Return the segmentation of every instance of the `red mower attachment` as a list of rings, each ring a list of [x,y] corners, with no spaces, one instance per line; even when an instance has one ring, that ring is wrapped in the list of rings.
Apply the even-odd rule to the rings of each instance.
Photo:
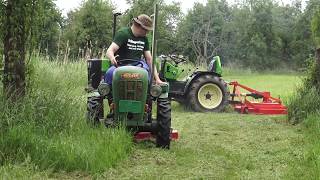
[[[261,92],[248,87],[238,83],[237,81],[234,81],[229,83],[229,85],[233,86],[233,93],[229,96],[231,96],[230,104],[232,104],[235,110],[239,112],[239,113],[246,114],[250,113],[257,114],[275,115],[280,114],[287,114],[287,107],[282,104],[281,100],[277,98],[271,97],[270,92]],[[258,100],[256,99],[263,100],[258,102],[254,101],[250,101],[246,98],[249,97],[253,97],[251,98]],[[250,93],[241,93],[240,88],[245,90],[249,92]],[[237,98],[237,100],[234,99]]]
[[[137,143],[138,142],[150,140],[154,140],[155,138],[155,136],[151,133],[153,132],[138,132],[134,134],[134,139]],[[171,140],[176,141],[174,140],[178,140],[179,136],[179,135],[177,130],[172,130],[170,134],[171,138]]]

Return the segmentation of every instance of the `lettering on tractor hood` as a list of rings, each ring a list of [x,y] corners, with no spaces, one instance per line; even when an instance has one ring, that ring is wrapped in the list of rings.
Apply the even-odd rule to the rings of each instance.
[[[142,78],[142,75],[138,73],[123,73],[122,75],[121,73],[121,78],[124,79],[138,79]]]

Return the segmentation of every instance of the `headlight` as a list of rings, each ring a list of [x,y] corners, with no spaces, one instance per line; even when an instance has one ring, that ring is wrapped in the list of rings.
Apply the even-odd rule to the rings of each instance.
[[[109,94],[110,92],[110,86],[106,83],[100,83],[100,85],[98,87],[98,91],[100,95],[105,96]]]
[[[162,90],[161,86],[157,85],[152,85],[150,91],[151,96],[155,97],[159,97],[161,95],[162,91]]]

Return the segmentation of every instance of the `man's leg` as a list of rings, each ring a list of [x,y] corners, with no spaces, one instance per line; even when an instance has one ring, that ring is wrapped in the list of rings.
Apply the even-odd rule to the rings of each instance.
[[[111,87],[112,83],[113,73],[116,68],[115,66],[111,66],[107,71],[104,77],[104,79],[105,83],[109,84]]]
[[[110,85],[108,86],[112,86],[113,73],[116,68],[115,66],[111,66],[107,71],[104,77],[104,82],[108,84]],[[113,101],[113,98],[111,94],[110,93],[107,97],[108,101],[109,108],[110,107]]]
[[[148,65],[144,60],[140,60],[141,65],[142,63],[142,69],[143,67],[146,71],[147,69],[149,82],[151,82],[151,74],[150,69]]]

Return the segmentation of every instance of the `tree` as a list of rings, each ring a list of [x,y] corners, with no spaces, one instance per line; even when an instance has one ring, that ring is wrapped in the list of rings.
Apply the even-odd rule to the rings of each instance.
[[[295,31],[292,30],[295,29],[295,28],[299,19],[299,18],[302,14],[301,6],[301,2],[296,1],[293,5],[292,5],[281,6],[275,5],[272,11],[273,15],[273,25],[274,31],[276,38],[278,49],[276,50],[279,55],[278,60],[282,62],[280,63],[284,63],[288,66],[293,67],[297,64],[296,63],[293,58],[296,53],[296,51],[292,45],[295,43],[295,38],[297,35]],[[290,33],[287,32],[292,32]]]
[[[248,42],[249,28],[254,20],[250,6],[244,3],[240,4],[233,5],[230,9],[230,16],[226,22],[224,26],[224,33],[226,37],[222,44],[221,50],[218,55],[222,56],[223,62],[227,64],[230,63],[232,64],[237,63],[240,65],[244,65],[247,59],[246,60]]]
[[[224,32],[225,28],[225,24],[229,21],[229,10],[226,1],[222,0],[209,0],[205,6],[199,3],[196,3],[191,11],[187,15],[183,21],[179,25],[179,44],[185,48],[189,49],[188,51],[192,50],[192,54],[188,53],[188,56],[192,58],[196,58],[196,64],[206,64],[211,58],[217,54],[222,51],[222,44],[225,38]]]
[[[274,19],[272,11],[274,7],[272,0],[263,1],[265,0],[258,0],[256,1],[250,1],[250,8],[252,11],[252,21],[248,28],[248,30],[244,40],[246,44],[244,42],[244,47],[246,50],[244,58],[245,65],[248,66],[254,67],[258,69],[265,69],[266,67],[273,68],[277,65],[278,57],[279,57],[277,49],[278,49],[277,38],[274,31]]]
[[[86,58],[100,58],[103,53],[104,49],[111,43],[112,35],[112,14],[113,8],[109,1],[101,0],[87,0],[89,1],[84,1],[80,8],[68,14],[68,18],[66,24],[64,35],[64,41],[69,42],[70,50],[70,55],[75,59],[79,57],[84,57],[86,54]]]
[[[30,27],[29,25],[30,21],[29,16],[32,10],[31,7],[37,2],[34,0],[8,0],[4,1],[5,7],[5,19],[4,26],[6,27],[4,33],[4,53],[5,57],[4,70],[4,76],[3,80],[4,92],[7,96],[13,100],[15,100],[22,96],[24,96],[26,91],[25,72],[25,65],[26,43]]]
[[[28,39],[28,45],[27,43],[29,53],[31,54],[34,52],[51,57],[56,57],[57,52],[58,48],[58,41],[61,29],[63,25],[63,19],[61,13],[57,8],[55,4],[50,0],[42,0],[35,4],[31,7],[35,10],[31,12],[30,18],[32,22],[30,32]]]
[[[2,59],[3,57],[3,40],[4,28],[3,26],[5,14],[5,10],[4,1],[2,0],[0,0],[0,70],[2,69],[3,65]]]
[[[319,11],[320,6],[319,6],[312,19],[312,28],[313,38],[315,43],[316,49],[316,56],[315,54],[316,60],[316,66],[313,79],[316,81],[316,86],[320,91],[320,9]]]
[[[154,6],[156,3],[159,4],[158,27],[158,51],[157,49],[158,54],[166,54],[171,53],[175,51],[175,47],[177,43],[176,37],[176,33],[177,25],[180,20],[182,15],[181,10],[179,6],[179,3],[167,4],[162,0],[127,0],[127,3],[130,4],[130,9],[122,16],[121,21],[121,26],[130,26],[132,18],[136,17],[140,14],[146,14],[150,16],[154,13]],[[150,37],[152,33],[149,33]]]
[[[315,45],[317,49],[320,49],[320,10],[318,9],[315,13],[312,19],[311,24],[314,42],[315,42]],[[319,7],[320,9],[320,6]]]

